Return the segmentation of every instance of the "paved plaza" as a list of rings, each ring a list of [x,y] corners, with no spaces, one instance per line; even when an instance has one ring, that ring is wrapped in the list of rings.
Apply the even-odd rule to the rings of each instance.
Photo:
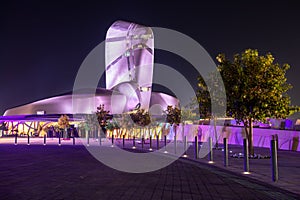
[[[62,146],[35,144],[30,145],[22,144],[17,145],[0,143],[0,199],[116,199],[219,199],[299,199],[299,194],[285,190],[263,179],[259,180],[244,176],[231,170],[228,170],[221,167],[208,165],[205,159],[196,160],[190,159],[180,159],[167,167],[153,172],[138,174],[127,173],[118,171],[110,168],[97,161],[86,149],[83,145],[65,145],[72,143],[66,141]]]

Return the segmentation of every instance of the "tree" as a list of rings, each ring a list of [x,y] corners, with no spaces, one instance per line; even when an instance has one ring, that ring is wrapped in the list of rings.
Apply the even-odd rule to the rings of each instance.
[[[179,125],[179,124],[181,121],[181,110],[176,106],[175,105],[173,109],[173,106],[169,105],[168,107],[167,105],[167,110],[165,111],[167,116],[166,117],[166,122],[171,124],[172,125],[174,124]]]
[[[61,116],[58,120],[58,124],[59,128],[63,130],[69,127],[69,117],[66,115],[61,115]]]
[[[133,122],[138,125],[144,127],[150,124],[151,122],[151,118],[149,112],[145,110],[140,108],[136,108],[135,110],[130,113],[130,116]]]
[[[111,120],[112,119],[112,115],[109,115],[110,111],[106,110],[105,111],[104,104],[101,105],[100,104],[98,108],[97,106],[97,110],[96,113],[97,119],[99,123],[99,124],[103,129],[106,126],[107,120]]]
[[[171,124],[175,133],[175,135],[177,134],[176,131],[176,127],[180,124],[181,120],[182,113],[180,109],[176,106],[175,105],[173,109],[173,106],[169,105],[167,107],[167,110],[165,111],[166,115],[166,122]]]
[[[290,105],[290,97],[286,92],[292,88],[292,86],[286,82],[285,73],[291,67],[287,64],[280,65],[274,62],[274,58],[270,52],[265,55],[259,55],[257,50],[248,49],[240,54],[235,54],[232,61],[226,58],[224,54],[220,54],[216,57],[219,64],[218,69],[220,72],[223,79],[226,90],[227,102],[227,115],[233,117],[239,123],[243,122],[249,145],[249,151],[251,155],[254,155],[253,141],[253,121],[264,121],[268,118],[285,118],[298,108]]]
[[[181,121],[185,122],[188,121],[192,121],[199,120],[199,101],[198,103],[197,98],[196,96],[192,98],[191,98],[189,103],[181,108]]]
[[[226,92],[221,89],[224,87],[220,87],[219,72],[219,70],[215,70],[217,71],[212,71],[208,76],[205,83],[203,77],[199,76],[198,79],[198,86],[199,90],[197,92],[197,99],[199,104],[199,108],[200,118],[208,119],[212,119],[214,124],[214,134],[216,142],[215,144],[215,148],[218,149],[218,135],[216,126],[217,124],[217,119],[220,117],[225,117],[226,114],[221,112],[223,107],[225,107],[226,103],[226,99],[224,97]],[[214,105],[216,109],[217,112],[212,113],[212,105]],[[207,85],[211,85],[209,89]]]
[[[69,122],[69,118],[68,116],[64,114],[65,115],[61,115],[61,116],[58,120],[58,126],[62,133],[63,133],[64,130],[66,130],[66,132],[65,136],[67,137],[67,129],[70,125]]]

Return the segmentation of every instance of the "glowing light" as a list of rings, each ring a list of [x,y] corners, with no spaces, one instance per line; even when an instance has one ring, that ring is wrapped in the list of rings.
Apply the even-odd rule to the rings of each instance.
[[[152,151],[154,149],[150,148],[149,151]]]
[[[132,149],[136,149],[135,145],[134,147],[133,145]]]
[[[215,163],[212,161],[207,162],[210,164],[211,164]]]
[[[249,172],[243,172],[243,174],[252,174]]]
[[[168,153],[168,151],[164,151],[164,153]]]
[[[189,156],[185,155],[187,154],[183,155],[184,158],[185,156],[185,158]]]

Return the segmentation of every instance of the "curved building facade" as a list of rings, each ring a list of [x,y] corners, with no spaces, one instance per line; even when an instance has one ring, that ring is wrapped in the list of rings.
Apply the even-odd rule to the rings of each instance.
[[[107,31],[105,43],[105,60],[106,88],[99,88],[93,91],[89,89],[82,89],[76,92],[76,101],[89,102],[87,103],[79,103],[74,110],[74,92],[67,93],[48,98],[43,99],[30,103],[9,109],[5,111],[4,116],[0,117],[0,122],[11,123],[11,132],[19,126],[23,124],[23,130],[25,126],[32,128],[29,124],[43,122],[43,123],[56,121],[60,115],[65,114],[69,115],[72,121],[81,120],[83,119],[76,118],[77,114],[90,114],[94,113],[100,104],[104,104],[106,110],[109,110],[111,114],[119,114],[131,111],[138,103],[144,110],[149,110],[153,106],[159,106],[161,110],[166,110],[168,105],[178,106],[179,102],[177,98],[161,92],[153,92],[152,87],[154,52],[154,36],[151,28],[128,22],[120,21],[115,21]],[[34,124],[35,129],[39,126]]]

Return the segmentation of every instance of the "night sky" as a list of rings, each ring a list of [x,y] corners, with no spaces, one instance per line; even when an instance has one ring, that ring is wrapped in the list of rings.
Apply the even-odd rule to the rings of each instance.
[[[179,31],[191,37],[200,43],[214,59],[218,53],[223,52],[229,57],[248,48],[258,49],[262,53],[271,52],[279,63],[287,63],[292,66],[287,75],[288,81],[294,87],[290,93],[293,104],[300,105],[300,28],[299,24],[300,16],[299,7],[297,1],[264,2],[256,1],[215,1],[211,0],[206,2],[202,0],[199,6],[187,2],[187,1],[163,3],[154,1],[123,1],[117,2],[111,1],[94,3],[86,1],[79,3],[75,1],[65,2],[30,1],[14,2],[8,1],[0,4],[0,63],[1,71],[0,84],[1,88],[0,105],[0,113],[3,113],[6,109],[72,90],[76,74],[83,60],[92,49],[105,39],[106,31],[113,22],[117,20],[130,21],[148,26],[163,27]],[[180,70],[185,76],[191,73],[189,64],[184,60],[168,53],[156,51],[155,56],[155,62],[166,64]]]

